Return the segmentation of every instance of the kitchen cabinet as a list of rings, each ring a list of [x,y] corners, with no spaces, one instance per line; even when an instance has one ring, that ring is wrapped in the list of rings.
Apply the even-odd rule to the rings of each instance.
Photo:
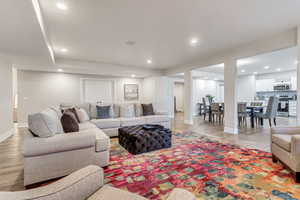
[[[256,80],[256,90],[257,92],[268,91],[273,91],[273,88],[275,80],[273,79],[263,79],[261,80]]]
[[[289,101],[289,116],[296,117],[296,108],[297,102],[295,101]]]

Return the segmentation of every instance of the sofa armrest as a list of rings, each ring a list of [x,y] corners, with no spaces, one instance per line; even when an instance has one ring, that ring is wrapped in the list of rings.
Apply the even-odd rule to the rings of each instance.
[[[300,154],[300,134],[298,135],[293,135],[291,138],[291,153],[294,158],[297,157],[297,160],[298,158],[300,163],[300,156],[299,158]]]
[[[96,137],[94,133],[84,132],[78,132],[61,134],[57,134],[51,137],[45,138],[35,137],[29,132],[27,132],[24,140],[23,147],[23,154],[25,157],[28,156],[37,156],[66,151],[68,151],[85,148],[91,147],[95,146],[96,141]]]
[[[168,200],[196,200],[196,197],[192,193],[188,191],[183,189],[175,188],[170,194],[167,199]]]
[[[92,166],[92,165],[81,169],[64,178],[57,181],[51,184],[46,186],[24,191],[18,192],[0,192],[0,199],[11,200],[36,200],[57,199],[58,197],[62,200],[70,200],[68,199],[77,200],[81,200],[86,199],[89,197],[103,186],[103,169],[97,166]]]
[[[165,111],[157,111],[156,110],[155,115],[165,115],[169,116],[169,113]]]
[[[296,135],[300,135],[300,127],[279,127],[277,128],[271,128],[271,134],[281,134]]]

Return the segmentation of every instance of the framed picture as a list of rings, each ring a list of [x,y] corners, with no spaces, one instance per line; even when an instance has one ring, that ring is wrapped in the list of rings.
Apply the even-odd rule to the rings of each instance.
[[[124,99],[127,101],[138,100],[139,98],[139,88],[138,84],[125,84],[124,87]]]

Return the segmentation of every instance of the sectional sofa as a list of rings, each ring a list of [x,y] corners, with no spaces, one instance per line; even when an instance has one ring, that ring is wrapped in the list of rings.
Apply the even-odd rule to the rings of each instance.
[[[133,111],[124,109],[120,113],[123,105],[112,105],[112,118],[106,119],[96,119],[96,104],[85,103],[80,105],[62,104],[57,108],[48,108],[42,112],[29,115],[28,120],[28,130],[25,134],[23,149],[24,161],[24,186],[68,175],[75,171],[88,165],[97,165],[101,167],[107,166],[109,162],[110,137],[118,136],[118,130],[120,127],[144,124],[160,124],[170,129],[170,118],[166,115],[159,113],[149,116],[142,116],[139,105],[134,104],[134,114],[132,114]],[[64,134],[60,120],[61,116],[61,110],[73,106],[80,108],[85,109],[89,116],[90,120],[79,124],[79,132],[65,133]]]

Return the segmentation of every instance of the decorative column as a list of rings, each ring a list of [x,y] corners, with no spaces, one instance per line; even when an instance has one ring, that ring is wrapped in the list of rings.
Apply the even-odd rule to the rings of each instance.
[[[224,132],[227,133],[234,134],[238,134],[237,103],[237,88],[236,84],[237,80],[237,60],[236,60],[232,58],[228,58],[225,62],[224,75],[224,101],[225,105],[224,128]]]
[[[297,62],[297,124],[299,127],[300,123],[300,24],[297,28],[297,60],[294,62]]]
[[[184,73],[184,123],[187,124],[192,125],[193,123],[193,106],[193,84],[192,71],[187,71],[185,72]]]

